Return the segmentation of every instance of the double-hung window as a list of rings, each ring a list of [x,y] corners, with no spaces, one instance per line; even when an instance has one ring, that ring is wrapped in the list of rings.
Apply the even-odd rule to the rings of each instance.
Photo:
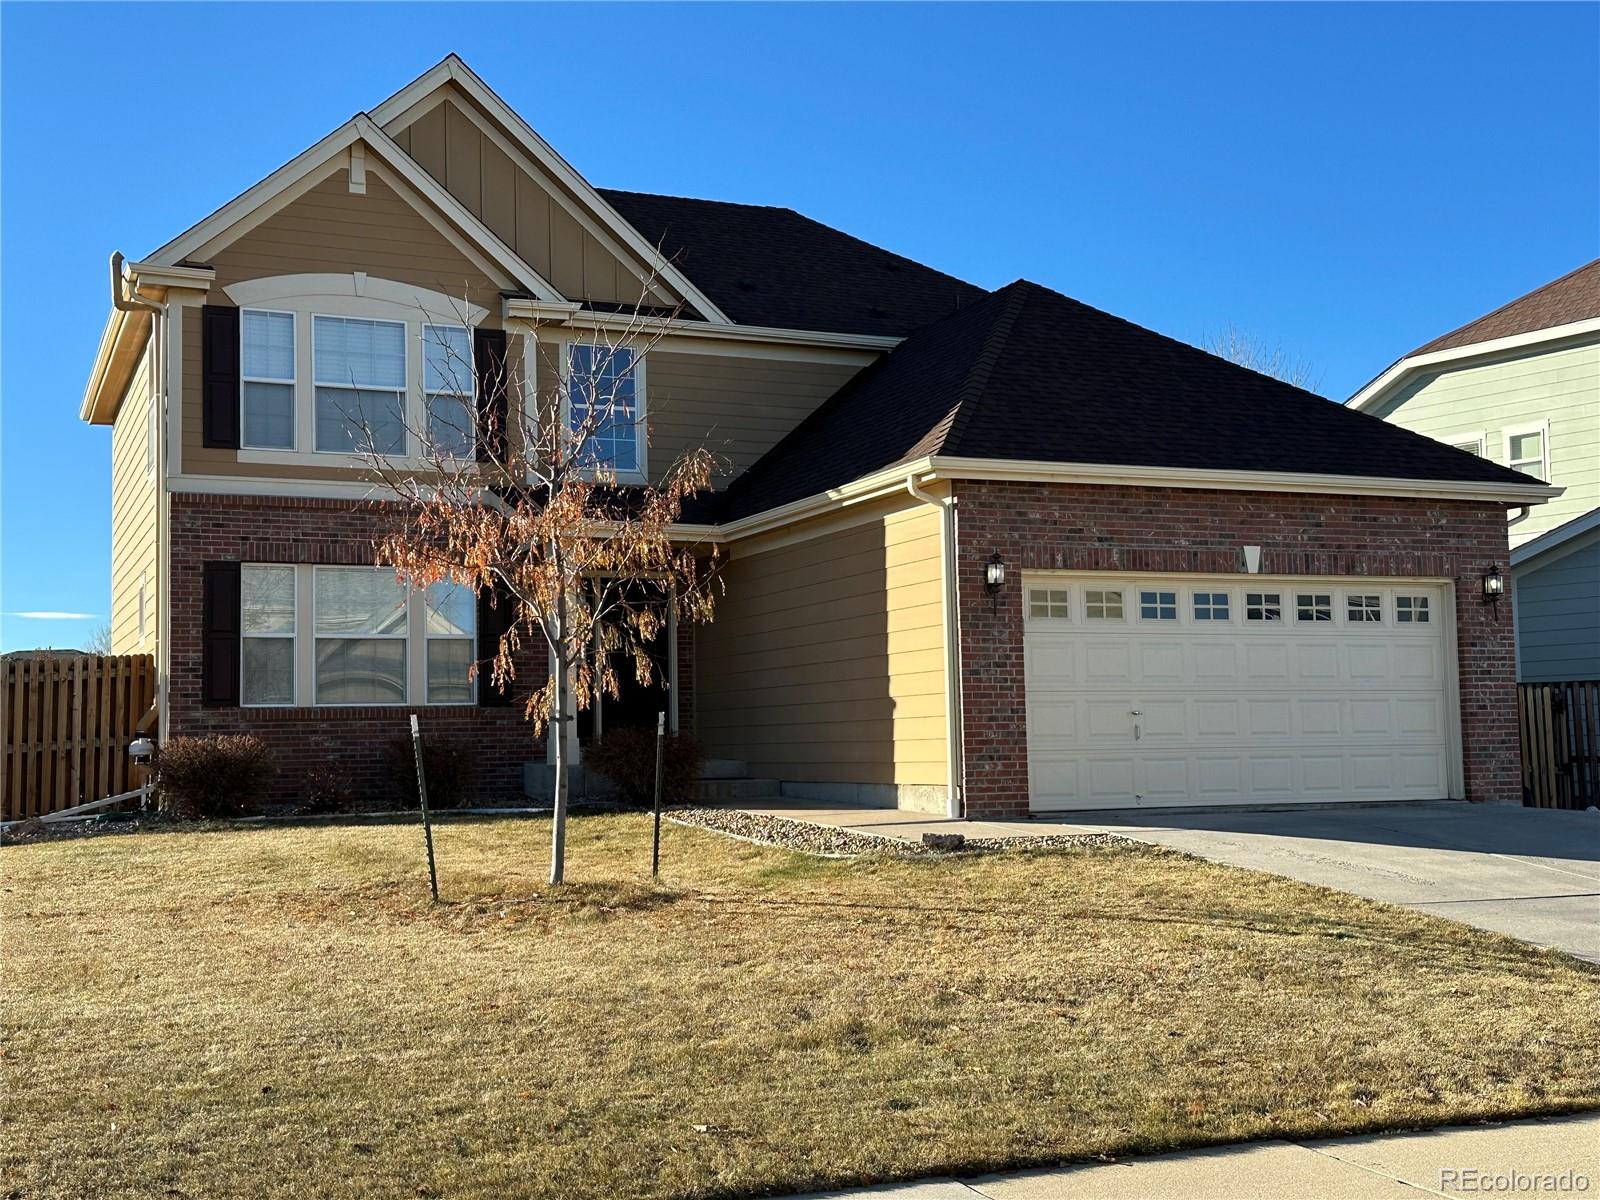
[[[294,658],[296,627],[296,570],[294,566],[245,564],[241,568],[241,702],[246,705],[290,705],[294,703]]]
[[[427,702],[431,704],[459,704],[473,701],[470,675],[474,657],[476,607],[474,595],[469,588],[445,580],[430,586],[425,592],[426,682]]]
[[[294,313],[245,309],[240,313],[241,401],[240,446],[255,449],[294,449],[295,439],[295,318]]]
[[[422,330],[424,393],[427,418],[428,451],[441,457],[463,458],[472,456],[475,445],[474,368],[468,331],[460,326],[426,324]]]
[[[622,478],[643,476],[644,399],[639,376],[641,364],[632,349],[574,342],[568,349],[568,390],[569,432],[581,445],[578,450],[584,465],[609,470]]]
[[[402,456],[407,453],[406,404],[406,325],[402,322],[327,316],[313,316],[313,352],[315,395],[315,449],[320,452],[371,453]]]
[[[1542,428],[1522,431],[1510,431],[1506,435],[1507,465],[1512,469],[1548,481],[1548,468],[1546,446],[1546,436]]]
[[[317,704],[399,704],[407,701],[407,673],[408,593],[391,570],[360,567],[317,567],[313,569],[313,599],[315,646],[315,696]]]

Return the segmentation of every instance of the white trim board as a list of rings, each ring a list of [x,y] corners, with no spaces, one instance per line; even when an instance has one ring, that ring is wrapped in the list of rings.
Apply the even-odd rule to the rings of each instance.
[[[1576,538],[1600,528],[1600,508],[1595,508],[1511,550],[1510,563],[1514,570],[1528,567],[1536,560],[1563,547]]]
[[[384,127],[448,81],[509,132],[522,155],[532,160],[600,217],[608,237],[598,227],[588,230],[605,242],[611,239],[624,245],[641,264],[660,264],[655,273],[714,324],[731,325],[735,323],[677,267],[660,261],[661,256],[609,202],[453,52],[446,58],[371,110],[370,118]],[[492,131],[490,136],[502,150],[510,150]],[[571,213],[587,227],[593,224],[576,213]]]

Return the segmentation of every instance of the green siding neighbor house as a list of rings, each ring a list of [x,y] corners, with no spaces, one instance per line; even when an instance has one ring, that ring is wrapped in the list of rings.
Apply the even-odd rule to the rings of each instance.
[[[1528,682],[1600,678],[1600,259],[1420,347],[1396,362],[1349,400],[1351,407],[1563,487],[1563,494],[1547,504],[1511,515],[1507,530],[1512,553],[1519,678]]]

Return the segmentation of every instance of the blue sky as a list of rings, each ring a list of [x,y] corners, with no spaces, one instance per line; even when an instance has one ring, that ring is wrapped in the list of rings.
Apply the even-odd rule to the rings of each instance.
[[[987,287],[1024,276],[1168,334],[1198,343],[1230,323],[1311,362],[1326,394],[1342,399],[1404,351],[1600,254],[1600,7],[1593,5],[672,6],[0,5],[1,459],[0,646],[81,645],[109,606],[109,430],[81,425],[75,415],[108,305],[106,256],[146,254],[455,49],[594,184],[788,206]],[[32,620],[20,612],[88,613],[82,620]]]

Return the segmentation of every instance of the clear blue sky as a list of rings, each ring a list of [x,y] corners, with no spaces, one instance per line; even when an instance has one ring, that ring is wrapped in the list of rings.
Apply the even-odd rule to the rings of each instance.
[[[1328,395],[1342,399],[1404,351],[1600,254],[1600,6],[1588,5],[783,6],[59,5],[0,5],[0,233],[3,237],[3,451],[0,646],[81,645],[109,607],[109,431],[76,421],[82,390],[108,306],[106,256],[149,252],[455,49],[590,180],[600,185],[787,206],[987,287],[1026,277],[1192,343],[1231,323],[1310,361]],[[14,613],[91,613],[85,620],[39,620]]]

